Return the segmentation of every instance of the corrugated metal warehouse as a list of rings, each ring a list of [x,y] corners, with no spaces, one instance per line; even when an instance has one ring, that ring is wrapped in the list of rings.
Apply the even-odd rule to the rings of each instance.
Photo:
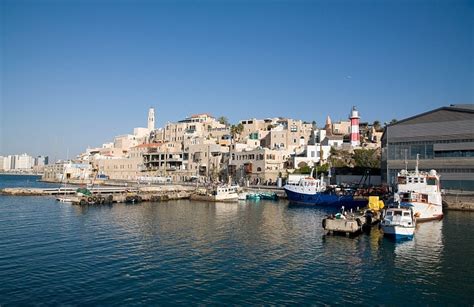
[[[440,108],[399,121],[386,127],[382,140],[382,180],[392,185],[398,171],[405,168],[407,162],[409,170],[415,167],[417,153],[419,157],[419,169],[428,171],[434,169],[440,173],[442,188],[449,190],[474,190],[474,104],[463,104]]]

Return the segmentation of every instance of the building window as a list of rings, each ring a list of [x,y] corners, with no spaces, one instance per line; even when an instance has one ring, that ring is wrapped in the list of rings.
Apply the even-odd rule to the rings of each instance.
[[[456,158],[463,157],[461,158],[468,157],[474,157],[474,150],[453,150],[449,151],[436,151],[433,155],[437,158]]]

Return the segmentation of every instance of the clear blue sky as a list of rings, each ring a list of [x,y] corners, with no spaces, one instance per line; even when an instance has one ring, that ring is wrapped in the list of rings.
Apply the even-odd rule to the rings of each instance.
[[[352,105],[357,106],[364,121],[400,119],[451,103],[474,103],[474,40],[473,36],[474,2],[469,1],[230,1],[51,1],[1,1],[1,71],[0,154],[29,153],[64,158],[68,149],[71,157],[89,146],[97,146],[117,135],[131,132],[134,127],[145,126],[148,107],[155,106],[158,126],[163,126],[168,121],[177,121],[192,113],[208,112],[216,116],[224,115],[232,122],[251,117],[283,116],[317,122],[321,126],[328,114],[335,120],[346,119]]]

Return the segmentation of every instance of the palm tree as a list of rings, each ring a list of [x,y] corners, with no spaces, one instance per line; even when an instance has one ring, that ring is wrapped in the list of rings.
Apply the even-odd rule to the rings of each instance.
[[[219,123],[225,125],[227,128],[229,125],[228,119],[225,116],[221,116],[217,119]]]
[[[375,120],[373,123],[373,127],[376,131],[380,131],[381,127],[381,124],[379,120]]]

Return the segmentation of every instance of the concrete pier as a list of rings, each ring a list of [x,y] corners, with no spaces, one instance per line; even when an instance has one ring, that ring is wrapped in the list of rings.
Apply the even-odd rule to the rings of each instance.
[[[463,192],[449,192],[443,195],[443,210],[469,211],[474,211],[474,192]]]

